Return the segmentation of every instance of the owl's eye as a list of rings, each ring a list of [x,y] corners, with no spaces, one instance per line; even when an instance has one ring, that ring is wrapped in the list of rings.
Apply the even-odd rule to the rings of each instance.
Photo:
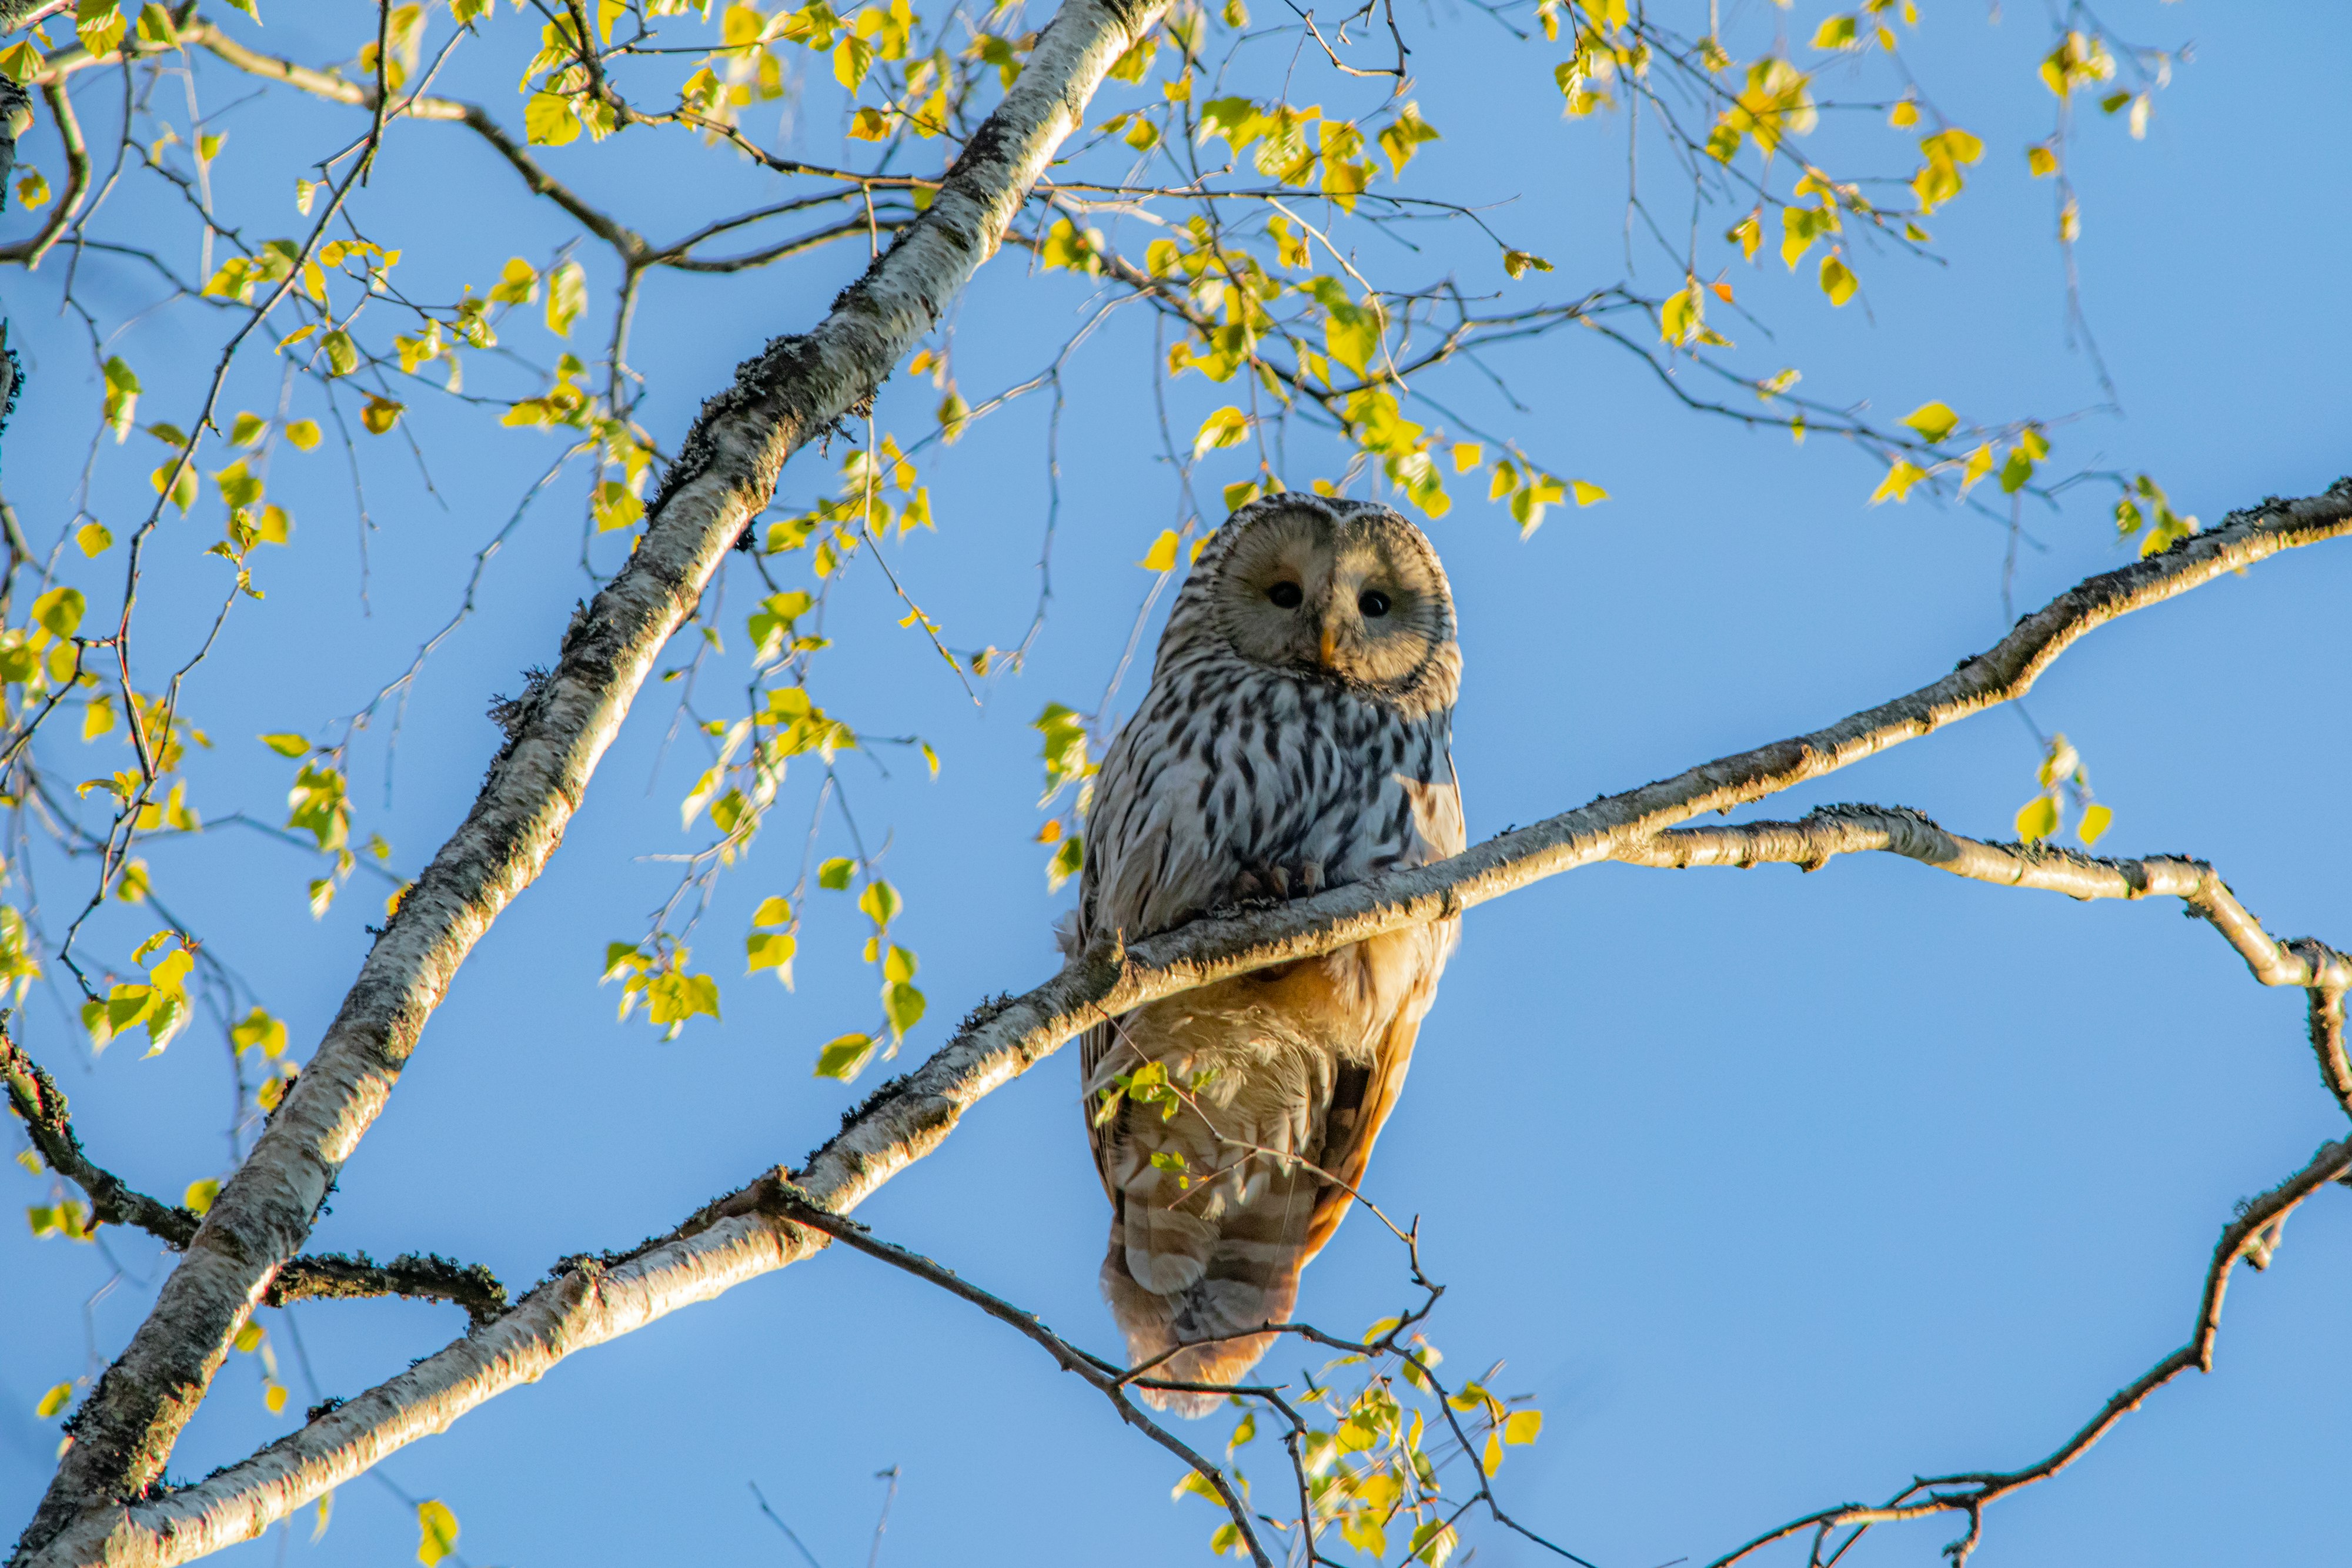
[[[1303,591],[1297,583],[1285,580],[1275,583],[1266,591],[1269,601],[1278,608],[1286,610],[1295,609],[1303,602]]]
[[[1391,600],[1386,594],[1376,590],[1368,590],[1360,595],[1358,602],[1360,612],[1368,618],[1377,618],[1384,616],[1391,608]]]

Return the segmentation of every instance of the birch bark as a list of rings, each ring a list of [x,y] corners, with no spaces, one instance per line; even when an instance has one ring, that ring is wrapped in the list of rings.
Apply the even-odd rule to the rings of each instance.
[[[531,694],[514,739],[500,752],[466,821],[439,851],[373,948],[333,1024],[247,1159],[221,1192],[128,1348],[101,1378],[73,1426],[73,1442],[15,1554],[17,1562],[55,1562],[78,1550],[59,1538],[87,1510],[112,1519],[151,1486],[274,1271],[300,1249],[336,1175],[380,1112],[459,965],[503,909],[542,870],[662,646],[688,615],[730,547],[770,500],[786,458],[873,392],[998,246],[1006,226],[1114,61],[1158,19],[1166,0],[1066,0],[998,110],[973,133],[928,212],[842,296],[811,334],[778,339],[738,368],[735,383],[705,404],[651,506],[647,528],[628,565],[567,628],[554,674]],[[88,1560],[183,1561],[160,1537],[128,1556]]]
[[[1728,757],[1495,838],[1451,859],[1235,917],[1202,920],[1118,951],[1084,954],[1036,991],[978,1017],[912,1074],[877,1092],[792,1181],[800,1198],[843,1215],[945,1140],[966,1111],[1100,1018],[1259,967],[1328,952],[1382,932],[1453,915],[1559,873],[1613,858],[1649,863],[1707,863],[1738,858],[1736,846],[1713,853],[1703,832],[1660,843],[1659,834],[1696,816],[1766,798],[2025,694],[2068,646],[2097,627],[2283,551],[2352,534],[2352,478],[2315,497],[2263,504],[2153,558],[2087,580],[2025,619],[2000,643],[1934,684],[1817,731]],[[502,1316],[251,1458],[163,1498],[82,1511],[25,1564],[176,1564],[250,1537],[414,1439],[445,1429],[470,1409],[550,1370],[560,1360],[821,1250],[829,1239],[782,1213],[785,1175],[778,1170],[686,1220],[677,1230],[610,1265],[583,1264],[538,1288]],[[2234,901],[2210,915],[2267,983],[2307,984],[2318,971],[2271,978],[2263,934],[2232,930]],[[2042,878],[2056,890],[2135,895],[2121,872],[2113,889],[2086,871]],[[2036,879],[1971,864],[1962,873],[2016,883]],[[1836,848],[1883,847],[1879,838],[1837,837]]]

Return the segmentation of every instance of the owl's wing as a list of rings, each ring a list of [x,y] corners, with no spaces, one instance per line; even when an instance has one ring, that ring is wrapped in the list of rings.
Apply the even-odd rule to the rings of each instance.
[[[1349,1188],[1360,1190],[1374,1145],[1399,1096],[1408,1072],[1421,1019],[1433,1003],[1441,972],[1458,934],[1458,924],[1450,923],[1427,932],[1401,934],[1367,942],[1360,952],[1360,963],[1412,963],[1419,967],[1374,1049],[1370,1067],[1343,1062],[1338,1071],[1321,1154],[1315,1163],[1344,1185],[1325,1186],[1313,1211],[1302,1266],[1328,1243],[1355,1199]],[[1411,791],[1416,841],[1406,863],[1423,864],[1460,852],[1467,842],[1458,786],[1449,747],[1444,784],[1432,783]]]
[[[1349,1188],[1360,1190],[1376,1140],[1396,1103],[1407,1076],[1422,1016],[1434,994],[1437,976],[1432,971],[1416,988],[1411,1004],[1395,1014],[1377,1045],[1370,1067],[1345,1062],[1339,1068],[1326,1124],[1325,1143],[1315,1163],[1343,1184],[1326,1186],[1317,1199],[1301,1262],[1310,1261],[1330,1239],[1356,1197]]]

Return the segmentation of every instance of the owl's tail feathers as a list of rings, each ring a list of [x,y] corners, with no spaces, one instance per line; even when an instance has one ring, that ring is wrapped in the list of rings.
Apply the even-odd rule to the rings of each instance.
[[[1176,1216],[1128,1195],[1114,1220],[1100,1279],[1105,1296],[1128,1342],[1130,1366],[1154,1362],[1150,1376],[1166,1382],[1233,1385],[1241,1382],[1279,1338],[1262,1326],[1289,1321],[1296,1301],[1316,1190],[1312,1179],[1276,1180],[1252,1203],[1227,1211],[1210,1226],[1170,1224]],[[1138,1388],[1138,1395],[1152,1406],[1195,1417],[1211,1414],[1226,1401],[1212,1393]],[[1145,1250],[1151,1242],[1176,1239],[1189,1244],[1171,1256]]]

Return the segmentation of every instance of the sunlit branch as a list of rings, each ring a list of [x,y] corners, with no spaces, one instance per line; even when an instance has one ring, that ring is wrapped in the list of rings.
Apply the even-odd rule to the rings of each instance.
[[[1168,933],[1082,955],[1034,992],[977,1009],[952,1040],[911,1074],[883,1083],[795,1173],[769,1173],[632,1252],[577,1261],[490,1323],[259,1453],[183,1491],[84,1520],[31,1563],[99,1562],[109,1536],[173,1563],[247,1537],[390,1453],[509,1389],[537,1379],[565,1357],[814,1253],[815,1234],[766,1212],[773,1181],[789,1178],[818,1206],[841,1215],[940,1145],[969,1110],[1096,1022],[1201,986],[1452,915],[1551,875],[1611,859],[1697,815],[1765,798],[2025,694],[2065,649],[2094,629],[2287,549],[2352,534],[2352,480],[2315,497],[2262,505],[2150,558],[2079,583],[1937,683],[1824,728],[1722,758],[1494,839],[1451,859],[1246,914],[1218,913]]]
[[[334,1022],[245,1162],[228,1180],[129,1346],[84,1402],[71,1448],[18,1549],[25,1563],[101,1559],[125,1548],[117,1499],[142,1493],[155,1478],[256,1300],[307,1236],[334,1177],[390,1095],[424,1026],[460,964],[508,904],[541,873],[643,682],[739,536],[771,499],[782,465],[796,448],[866,400],[987,258],[1035,177],[1071,131],[1107,70],[1160,16],[1160,5],[1067,0],[1002,102],[948,175],[929,208],[806,336],[777,340],[702,410],[647,508],[646,525],[627,564],[567,628],[552,674],[533,695],[464,823],[428,864],[374,946]],[[192,1491],[160,1500],[176,1519],[144,1548],[180,1562],[268,1522],[237,1506],[201,1518]],[[479,1333],[486,1343],[516,1322],[519,1308]],[[280,1445],[271,1463],[291,1462],[294,1451]],[[347,1448],[335,1462],[375,1458]],[[325,1420],[353,1422],[348,1406]]]

